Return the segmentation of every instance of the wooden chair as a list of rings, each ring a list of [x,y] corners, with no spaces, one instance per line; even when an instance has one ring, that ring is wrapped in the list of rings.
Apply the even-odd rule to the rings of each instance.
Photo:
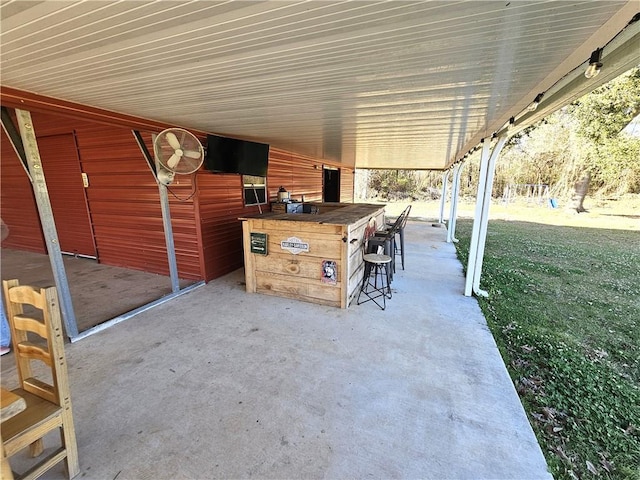
[[[32,458],[40,456],[44,451],[43,437],[52,430],[59,429],[61,446],[37,461],[29,470],[16,478],[37,478],[64,459],[69,479],[79,474],[79,465],[69,386],[59,305],[55,287],[39,288],[20,286],[18,280],[3,280],[3,286],[20,386],[14,393],[24,398],[27,405],[26,409],[1,424],[2,439],[4,454],[7,459],[29,445]],[[30,305],[41,312],[42,320],[24,315],[23,305]],[[47,370],[33,364],[36,360],[45,363],[49,371],[37,376],[34,366],[38,368],[37,373]]]

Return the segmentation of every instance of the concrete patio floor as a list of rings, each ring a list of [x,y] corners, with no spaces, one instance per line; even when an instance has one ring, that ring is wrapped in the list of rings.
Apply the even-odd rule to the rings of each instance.
[[[73,344],[66,344],[82,479],[194,479],[297,478],[510,479],[550,478],[540,449],[476,300],[463,296],[464,277],[453,246],[445,243],[446,229],[432,227],[431,223],[412,221],[407,227],[407,271],[398,270],[393,282],[393,296],[384,312],[371,303],[343,310],[244,292],[242,270],[238,271]],[[2,385],[13,388],[16,380],[13,353],[2,357]],[[45,478],[63,478],[63,467],[58,467]]]
[[[63,255],[63,260],[73,306],[79,332],[87,330],[156,300],[171,293],[171,279],[167,276],[102,264],[92,259]],[[49,256],[45,254],[3,248],[1,252],[1,270],[3,279],[19,279],[20,283],[40,287],[54,285],[54,277]],[[195,282],[186,280],[180,280],[180,287],[184,288]]]

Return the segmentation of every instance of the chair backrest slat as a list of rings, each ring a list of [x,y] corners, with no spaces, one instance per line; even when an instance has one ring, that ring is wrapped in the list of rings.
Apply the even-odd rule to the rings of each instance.
[[[39,360],[46,364],[47,366],[51,367],[51,356],[49,352],[41,346],[34,344],[30,342],[22,342],[18,345],[17,354],[22,357],[27,357],[33,360]]]
[[[41,310],[44,310],[44,297],[41,292],[30,286],[20,286],[18,285],[10,289],[8,296],[9,301],[22,304],[29,304]]]
[[[3,286],[13,343],[19,379],[22,388],[53,403],[61,405],[70,398],[66,366],[62,325],[56,287],[38,288],[19,284],[18,280],[3,280]],[[37,378],[32,365],[34,361],[42,362],[50,368],[51,383],[43,378]],[[42,321],[23,314],[23,304],[28,304],[41,311]],[[29,335],[36,335],[42,338],[42,342],[30,340]]]
[[[20,315],[14,315],[14,323],[17,329],[33,332],[42,338],[46,338],[47,334],[47,327],[43,322],[36,319],[27,317]]]

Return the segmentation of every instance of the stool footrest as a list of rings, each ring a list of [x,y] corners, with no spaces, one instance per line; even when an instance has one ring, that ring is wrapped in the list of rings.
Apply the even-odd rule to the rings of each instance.
[[[392,299],[392,294],[390,284],[390,272],[389,265],[392,263],[390,258],[383,255],[373,255],[376,257],[385,257],[387,258],[380,258],[370,262],[365,259],[365,268],[362,285],[357,298],[357,304],[360,305],[372,301],[381,309],[385,311],[387,298]],[[367,299],[360,300],[362,293]],[[382,302],[378,301],[382,298]]]

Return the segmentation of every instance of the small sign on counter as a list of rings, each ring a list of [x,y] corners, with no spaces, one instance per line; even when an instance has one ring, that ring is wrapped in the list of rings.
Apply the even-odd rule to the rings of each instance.
[[[250,252],[255,254],[266,255],[268,254],[267,245],[267,235],[268,234],[264,233],[250,232]]]
[[[309,251],[309,243],[305,242],[297,237],[290,237],[285,240],[281,241],[281,248],[288,251],[293,254],[296,255],[303,252],[308,253]]]
[[[337,281],[337,266],[336,261],[330,260],[322,260],[322,266],[321,281],[324,283],[336,285]]]

